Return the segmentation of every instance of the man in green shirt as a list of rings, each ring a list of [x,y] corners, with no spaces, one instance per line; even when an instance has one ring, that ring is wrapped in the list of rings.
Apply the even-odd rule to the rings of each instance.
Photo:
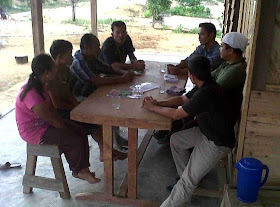
[[[233,118],[236,123],[240,115],[240,110],[243,97],[243,93],[242,92],[246,77],[246,65],[245,58],[243,58],[243,54],[248,44],[248,40],[245,36],[240,33],[234,32],[230,32],[223,37],[220,49],[220,54],[221,58],[225,60],[220,66],[211,73],[212,76],[216,81],[223,89],[231,102],[233,106]],[[180,121],[174,122],[172,130],[170,132],[162,131],[158,132],[153,135],[158,141],[161,144],[169,144],[170,137],[172,133],[182,130],[182,125],[184,125],[183,129],[192,127],[195,123],[191,120]],[[199,88],[192,90],[192,96],[198,89]]]
[[[225,60],[217,69],[212,72],[212,76],[216,81],[224,90],[226,94],[227,94],[233,105],[233,111],[235,120],[236,122],[240,114],[240,109],[243,97],[243,89],[246,78],[246,66],[245,58],[243,58],[243,54],[248,44],[248,40],[245,36],[240,33],[236,32],[230,32],[223,37],[220,49],[221,58]]]

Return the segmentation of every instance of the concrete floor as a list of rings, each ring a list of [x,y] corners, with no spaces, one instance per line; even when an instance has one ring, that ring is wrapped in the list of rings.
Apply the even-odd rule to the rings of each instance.
[[[0,165],[8,161],[12,163],[17,162],[22,164],[22,168],[17,168],[5,170],[0,170],[0,207],[25,207],[36,206],[40,207],[49,206],[61,206],[59,207],[80,206],[111,207],[119,207],[119,205],[114,205],[106,203],[89,202],[85,201],[79,201],[75,199],[75,194],[83,192],[96,192],[103,191],[104,187],[103,178],[103,163],[99,162],[98,158],[99,152],[97,144],[89,137],[91,150],[90,161],[91,165],[90,170],[96,172],[97,177],[102,179],[101,183],[91,185],[84,181],[72,177],[66,161],[63,155],[63,162],[72,198],[68,200],[61,199],[58,192],[38,189],[34,189],[32,194],[22,194],[22,178],[25,170],[26,154],[26,144],[19,136],[15,120],[15,113],[14,110],[0,119],[0,150],[1,154],[0,159]],[[145,155],[139,169],[138,178],[138,198],[151,200],[158,203],[163,202],[170,193],[164,188],[173,182],[177,176],[171,153],[169,147],[164,146],[157,144],[156,140],[152,139]],[[192,203],[187,206],[194,207],[218,207],[220,203],[219,199],[203,197],[193,196]],[[39,157],[38,161],[36,174],[49,177],[54,177],[50,160],[51,159]],[[127,160],[115,162],[115,189],[117,190],[120,183],[127,170]],[[217,180],[215,170],[204,179],[202,184],[206,187],[213,189],[217,187]],[[139,141],[141,141],[146,130],[139,130]]]

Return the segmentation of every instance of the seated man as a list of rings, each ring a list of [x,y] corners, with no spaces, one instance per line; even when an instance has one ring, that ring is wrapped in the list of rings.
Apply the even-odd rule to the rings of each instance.
[[[134,73],[131,71],[127,71],[120,77],[100,77],[100,74],[110,74],[114,72],[111,67],[102,63],[98,59],[100,52],[100,44],[98,38],[92,34],[85,34],[81,39],[80,50],[76,51],[73,64],[71,66],[71,71],[77,79],[72,83],[73,87],[73,93],[75,97],[82,96],[87,96],[91,94],[98,86],[123,83],[132,81],[134,77]]]
[[[137,59],[134,54],[135,49],[133,45],[132,41],[126,30],[126,25],[124,22],[120,21],[116,21],[112,23],[111,27],[112,33],[111,32],[112,37],[107,38],[103,44],[100,56],[101,60],[105,61],[107,64],[111,65],[114,70],[115,71],[119,73],[125,73],[128,69],[143,70],[145,69],[145,65],[144,61],[137,61]],[[128,55],[131,63],[130,64],[126,63],[125,63],[127,55]]]
[[[234,119],[235,123],[239,118],[241,105],[243,97],[243,88],[245,83],[246,77],[246,69],[247,65],[245,59],[242,54],[244,53],[246,48],[248,44],[248,40],[245,36],[240,33],[236,32],[230,32],[223,37],[220,49],[220,53],[221,57],[226,61],[221,64],[218,68],[211,73],[212,76],[221,87],[222,87],[229,98],[233,106],[233,111]]]
[[[201,56],[195,56],[188,60],[188,71],[191,81],[199,88],[194,94],[192,91],[180,97],[172,98],[166,101],[159,102],[151,97],[146,97],[143,101],[142,107],[159,114],[176,120],[190,116],[195,117],[198,123],[198,127],[194,127],[189,129],[174,133],[171,137],[170,145],[174,161],[180,178],[167,199],[162,203],[161,207],[175,207],[184,206],[190,199],[195,189],[198,185],[200,181],[210,170],[214,168],[217,162],[228,153],[235,143],[234,128],[231,105],[221,87],[212,79],[210,71],[210,62],[208,58]],[[188,150],[194,148],[191,155]]]
[[[244,52],[248,44],[248,40],[245,36],[240,33],[234,32],[230,32],[223,37],[220,49],[220,54],[221,58],[225,60],[216,70],[212,71],[211,75],[216,81],[223,89],[231,102],[233,107],[233,117],[235,123],[240,115],[240,110],[243,97],[243,87],[245,82],[246,76],[246,64],[245,59],[242,55]],[[153,136],[158,139],[160,143],[169,143],[169,139],[171,134],[176,131],[181,130],[174,126],[175,131],[167,132],[158,132]],[[194,92],[200,88],[196,87],[192,91]],[[181,122],[176,122],[175,126],[176,125]],[[188,125],[191,123],[189,121]],[[178,126],[181,127],[181,125]]]
[[[188,57],[184,60],[182,60],[179,64],[175,66],[171,64],[168,64],[167,67],[169,73],[174,75],[183,74],[187,75],[188,74],[187,70],[187,66],[188,60],[192,57],[196,55],[201,55],[207,57],[210,61],[211,66],[211,70],[215,70],[223,61],[220,56],[220,52],[219,49],[220,45],[215,41],[216,35],[216,30],[215,26],[211,23],[200,23],[199,26],[199,40],[201,44],[201,45],[197,47],[195,51]]]
[[[52,101],[58,113],[62,118],[66,119],[70,119],[70,111],[78,105],[78,103],[71,93],[70,85],[71,79],[71,75],[69,67],[72,63],[73,60],[72,55],[72,49],[73,49],[72,45],[69,41],[61,40],[54,40],[50,48],[51,55],[54,60],[55,66],[57,70],[56,74],[53,80],[48,81],[48,91],[50,95]],[[75,122],[87,129],[88,134],[92,135],[92,138],[98,143],[100,151],[100,157],[99,159],[102,163],[103,159],[103,146],[102,127],[97,125],[90,124],[78,122]],[[126,154],[114,150],[114,159],[126,159]]]

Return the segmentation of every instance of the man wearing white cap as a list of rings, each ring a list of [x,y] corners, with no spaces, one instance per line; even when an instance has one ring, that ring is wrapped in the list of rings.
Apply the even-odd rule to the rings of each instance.
[[[197,150],[201,144],[199,138],[203,133],[208,139],[212,135],[217,136],[219,133],[212,134],[212,130],[219,125],[217,121],[205,121],[205,123],[214,123],[212,127],[204,128],[206,125],[199,121],[199,115],[195,119],[199,122],[198,127],[196,127],[175,133],[171,136],[170,145],[177,171],[180,178],[178,182],[174,187],[168,198],[162,203],[161,207],[174,207],[185,206],[186,202],[190,200],[193,192],[198,185],[200,181],[216,164],[220,158],[226,155],[228,151],[224,146],[232,148],[235,144],[227,145],[217,142],[215,147],[205,146]],[[242,92],[246,77],[246,62],[242,55],[244,52],[248,43],[248,39],[240,33],[232,32],[225,35],[222,41],[220,50],[221,56],[225,61],[214,71],[211,74],[230,100],[232,105],[231,124],[235,123],[238,117],[242,100]],[[194,89],[185,95],[188,98],[194,98],[201,97],[201,88],[197,85]],[[193,109],[199,105],[206,102],[205,108],[211,108],[211,105],[210,101],[199,101],[190,108]],[[213,119],[218,118],[224,113],[214,113]],[[161,112],[153,106],[152,110],[158,113]],[[211,97],[219,93],[213,93],[213,89],[211,94],[207,94]],[[189,149],[194,147],[194,152],[190,154]],[[161,102],[152,101],[160,106]],[[221,104],[217,101],[217,105],[212,106],[214,107]],[[183,107],[175,110],[187,109]],[[225,138],[229,138],[229,136],[221,136]],[[214,147],[223,148],[218,150]],[[207,96],[206,92],[203,96]],[[228,126],[228,124],[224,124],[224,126]],[[201,131],[197,131],[199,127]]]
[[[246,64],[245,59],[242,55],[245,51],[246,47],[248,44],[248,40],[245,36],[240,33],[236,32],[230,32],[223,37],[220,49],[220,53],[221,57],[226,61],[220,65],[217,69],[212,72],[212,76],[216,81],[224,90],[229,97],[233,106],[234,120],[237,121],[240,113],[240,109],[243,97],[242,92],[246,77]]]

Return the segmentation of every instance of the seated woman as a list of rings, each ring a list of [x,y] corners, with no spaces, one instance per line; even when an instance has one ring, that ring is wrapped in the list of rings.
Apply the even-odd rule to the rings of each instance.
[[[16,99],[16,120],[20,135],[21,135],[22,139],[31,144],[52,144],[57,145],[64,154],[74,177],[85,180],[92,184],[100,182],[100,179],[96,178],[94,173],[89,172],[89,148],[87,135],[87,131],[79,125],[70,120],[62,119],[60,117],[57,113],[49,97],[47,89],[47,82],[55,77],[56,70],[54,62],[50,56],[45,54],[40,54],[33,59],[31,67],[33,72],[30,74],[28,82],[22,87]]]

